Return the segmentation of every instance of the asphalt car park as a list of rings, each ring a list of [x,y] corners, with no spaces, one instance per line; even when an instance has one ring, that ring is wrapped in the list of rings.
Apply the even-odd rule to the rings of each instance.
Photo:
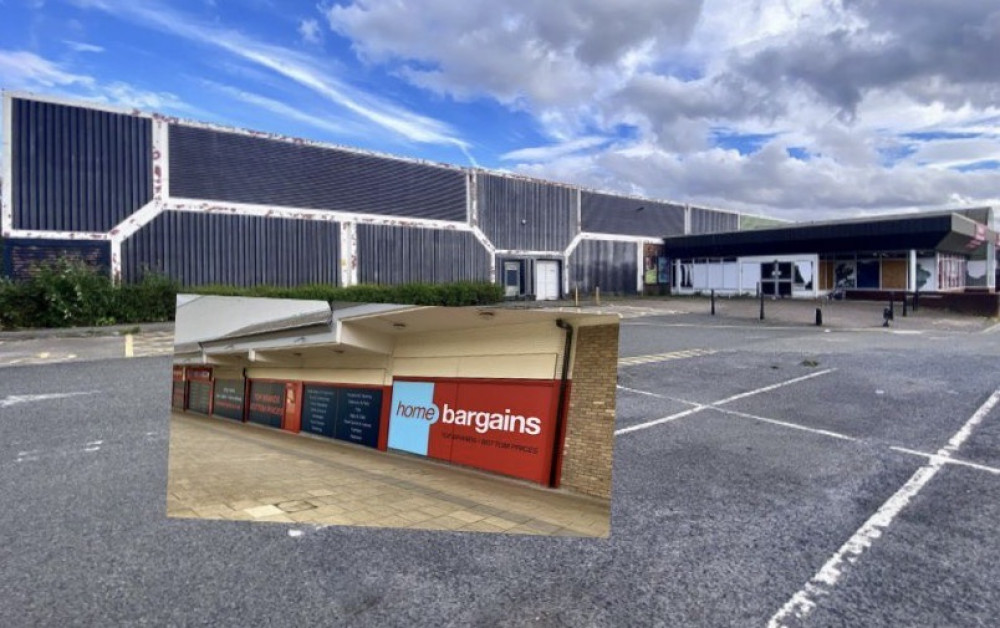
[[[307,622],[334,625],[676,626],[994,625],[1000,616],[1000,403],[1000,335],[988,327],[924,324],[878,329],[876,323],[828,328],[770,320],[712,318],[699,312],[649,313],[622,321],[611,538],[587,539],[170,519],[165,516],[170,360],[160,357],[0,368],[0,472],[4,477],[0,514],[0,624],[290,625]]]

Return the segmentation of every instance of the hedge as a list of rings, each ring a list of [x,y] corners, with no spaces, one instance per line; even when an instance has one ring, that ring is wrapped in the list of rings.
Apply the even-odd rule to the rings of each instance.
[[[30,279],[16,282],[0,277],[0,329],[39,327],[47,328],[173,321],[177,292],[185,293],[352,302],[391,303],[424,305],[459,306],[492,304],[503,300],[503,287],[487,282],[459,282],[443,284],[414,283],[395,286],[361,285],[342,288],[328,285],[315,284],[292,287],[259,286],[248,288],[214,285],[183,288],[175,280],[147,272],[139,283],[116,286],[106,275],[79,263],[60,261],[38,268]]]

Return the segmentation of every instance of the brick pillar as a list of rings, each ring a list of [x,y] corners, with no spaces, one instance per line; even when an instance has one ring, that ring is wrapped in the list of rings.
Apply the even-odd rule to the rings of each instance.
[[[576,492],[604,499],[610,499],[617,373],[619,325],[582,326],[576,330],[576,352],[572,370],[572,382],[568,412],[560,486]]]

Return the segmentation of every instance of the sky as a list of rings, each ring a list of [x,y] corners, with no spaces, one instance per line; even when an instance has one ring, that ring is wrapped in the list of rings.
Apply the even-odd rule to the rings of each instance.
[[[466,0],[183,0],[0,0],[0,87],[120,105],[226,125],[285,134],[418,159],[506,171],[593,188],[793,220],[824,220],[885,213],[1000,203],[1000,3],[995,0]]]

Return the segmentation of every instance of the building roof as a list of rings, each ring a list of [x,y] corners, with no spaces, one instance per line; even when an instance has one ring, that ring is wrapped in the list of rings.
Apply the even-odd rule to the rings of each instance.
[[[673,258],[720,257],[809,253],[831,253],[857,251],[935,250],[956,253],[970,253],[987,241],[996,242],[996,232],[966,215],[977,210],[869,217],[862,219],[807,223],[745,231],[670,237],[664,239],[667,255]]]

